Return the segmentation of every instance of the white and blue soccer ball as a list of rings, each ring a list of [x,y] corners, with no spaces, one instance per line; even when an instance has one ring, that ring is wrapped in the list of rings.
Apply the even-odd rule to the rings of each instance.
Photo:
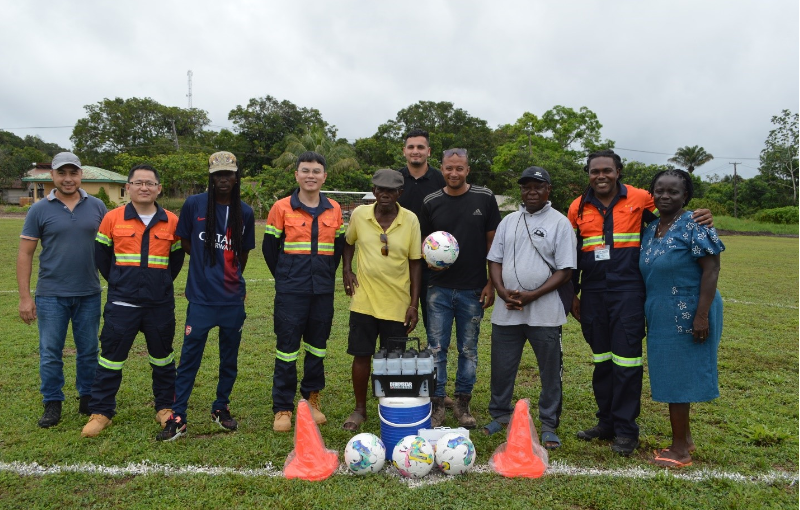
[[[392,462],[394,466],[403,476],[413,478],[421,478],[428,474],[432,469],[434,462],[434,450],[432,445],[425,439],[419,436],[409,435],[398,442],[393,451],[392,458]]]
[[[384,444],[380,438],[373,434],[369,433],[359,433],[350,439],[344,451],[344,460],[349,470],[353,473],[359,475],[363,475],[380,471],[384,466],[386,458],[386,450]]]
[[[474,466],[476,455],[474,446],[470,439],[459,433],[447,433],[440,438],[436,443],[435,452],[435,461],[440,470],[449,475],[454,475],[463,474]]]
[[[456,260],[459,254],[459,246],[457,240],[450,233],[443,231],[436,231],[427,236],[423,243],[423,255],[429,266],[440,268],[446,268],[453,264]]]

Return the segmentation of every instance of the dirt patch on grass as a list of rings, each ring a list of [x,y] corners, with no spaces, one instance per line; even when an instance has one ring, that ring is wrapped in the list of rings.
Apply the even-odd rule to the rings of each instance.
[[[798,234],[779,234],[768,232],[756,232],[738,231],[717,229],[717,233],[722,236],[731,236],[735,235],[744,236],[766,236],[775,237],[794,238],[798,238]]]

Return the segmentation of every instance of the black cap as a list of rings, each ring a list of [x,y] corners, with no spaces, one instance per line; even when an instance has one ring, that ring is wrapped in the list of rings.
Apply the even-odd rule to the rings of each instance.
[[[550,174],[544,169],[540,167],[536,166],[531,166],[523,171],[521,176],[518,181],[519,184],[523,184],[526,180],[533,180],[542,181],[551,184]]]

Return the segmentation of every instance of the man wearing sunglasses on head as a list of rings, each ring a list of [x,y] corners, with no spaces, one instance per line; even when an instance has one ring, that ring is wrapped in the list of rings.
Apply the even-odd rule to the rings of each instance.
[[[432,403],[432,427],[442,426],[445,416],[445,396],[447,377],[447,356],[453,324],[455,320],[458,356],[453,412],[460,427],[471,428],[476,427],[476,419],[471,415],[469,405],[476,376],[478,335],[484,310],[494,304],[494,289],[487,277],[487,262],[486,257],[501,219],[496,199],[488,188],[467,184],[466,179],[470,171],[466,149],[449,149],[443,152],[442,173],[446,183],[444,188],[424,198],[420,222],[423,239],[434,231],[447,231],[455,237],[459,246],[459,257],[448,269],[433,272],[427,294],[428,316],[427,332],[428,344],[434,354],[437,373],[437,384]]]
[[[404,177],[396,170],[382,169],[376,172],[372,180],[376,204],[359,206],[353,211],[345,237],[346,242],[343,252],[343,277],[346,294],[352,298],[350,308],[350,327],[347,352],[353,356],[352,377],[355,400],[355,409],[343,424],[343,429],[355,432],[366,419],[366,397],[372,356],[375,351],[375,341],[379,336],[381,348],[389,337],[404,337],[414,330],[418,321],[417,305],[419,298],[421,271],[421,242],[419,222],[414,214],[396,203],[403,191]],[[359,251],[356,260],[358,276],[351,270],[356,245]]]

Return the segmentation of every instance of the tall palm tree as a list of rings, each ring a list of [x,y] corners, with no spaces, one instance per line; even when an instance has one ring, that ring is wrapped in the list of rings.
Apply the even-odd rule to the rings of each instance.
[[[706,152],[705,149],[699,146],[688,146],[677,149],[675,155],[667,161],[686,168],[689,173],[693,173],[694,169],[714,159],[713,155]]]
[[[288,171],[294,171],[298,155],[308,151],[314,151],[325,157],[327,164],[327,172],[334,174],[347,172],[359,168],[354,149],[347,143],[333,140],[322,128],[315,127],[300,136],[291,134],[286,137],[287,145],[286,150],[272,163],[279,168],[283,168]]]

